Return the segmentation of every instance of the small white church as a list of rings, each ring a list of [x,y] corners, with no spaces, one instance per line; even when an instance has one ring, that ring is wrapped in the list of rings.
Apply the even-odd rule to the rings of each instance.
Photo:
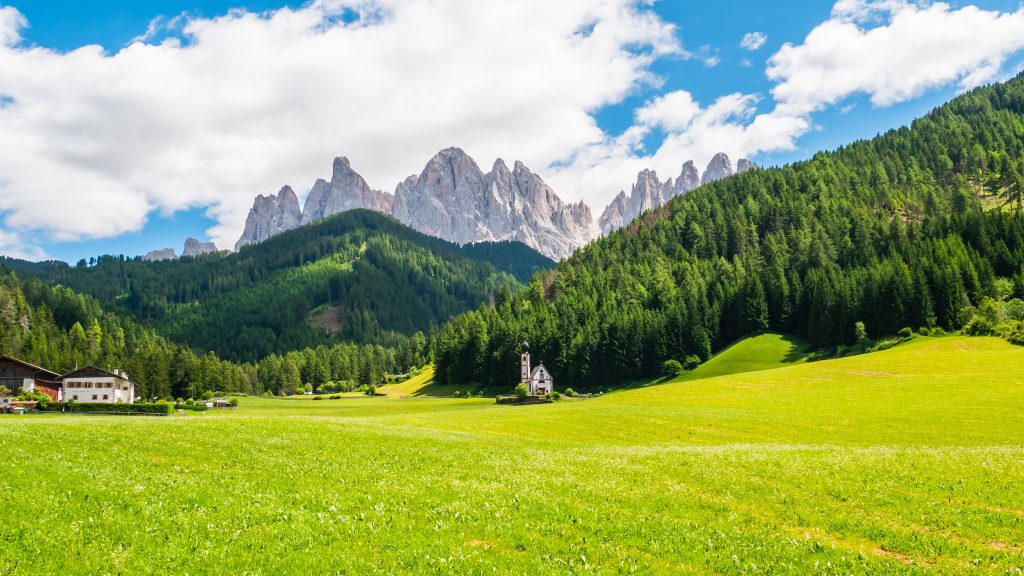
[[[527,385],[529,390],[529,394],[535,396],[542,396],[553,392],[553,380],[548,370],[544,366],[542,362],[531,370],[531,365],[528,342],[524,341],[521,345],[521,382]]]

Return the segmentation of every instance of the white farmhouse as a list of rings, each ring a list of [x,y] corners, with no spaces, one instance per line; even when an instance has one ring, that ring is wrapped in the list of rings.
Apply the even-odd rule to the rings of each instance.
[[[72,401],[82,403],[113,403],[118,402],[133,403],[135,395],[134,384],[128,377],[126,373],[120,370],[108,371],[89,365],[68,373],[62,376],[64,397],[65,401]]]
[[[548,394],[553,391],[553,379],[543,363],[539,363],[536,367],[531,370],[530,362],[529,343],[524,341],[521,346],[521,382],[527,385],[529,390],[529,394],[535,396],[540,396]]]

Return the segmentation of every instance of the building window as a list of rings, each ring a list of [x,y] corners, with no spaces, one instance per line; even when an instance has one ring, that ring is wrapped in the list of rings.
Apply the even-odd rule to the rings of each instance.
[[[76,400],[78,400],[78,396],[76,393],[74,396],[73,394],[73,399]]]
[[[96,394],[93,394],[92,396],[92,400],[96,400],[98,399]]]
[[[108,399],[108,395],[106,394],[103,395],[103,400],[107,400]]]

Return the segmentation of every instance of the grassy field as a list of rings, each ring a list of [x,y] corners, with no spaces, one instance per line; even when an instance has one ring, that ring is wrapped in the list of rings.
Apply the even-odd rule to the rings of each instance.
[[[810,344],[796,337],[777,334],[763,334],[738,341],[682,377],[683,380],[693,380],[725,375],[772,369],[805,362],[812,349]]]
[[[0,442],[6,449],[0,468],[0,487],[6,500],[0,529],[0,573],[434,574],[844,574],[1021,573],[1024,561],[1024,350],[993,338],[922,338],[881,353],[805,364],[785,346],[764,336],[705,367],[705,374],[747,368],[759,370],[695,379],[693,374],[673,382],[550,405],[501,407],[485,400],[384,397],[313,401],[243,398],[241,410],[167,418],[80,416],[0,417]],[[740,360],[745,350],[764,345],[789,359],[781,369]]]

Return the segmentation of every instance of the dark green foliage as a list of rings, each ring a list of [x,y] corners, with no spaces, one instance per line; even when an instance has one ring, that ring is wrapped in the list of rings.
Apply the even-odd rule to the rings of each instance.
[[[96,300],[61,286],[50,286],[36,277],[23,278],[0,268],[0,353],[8,354],[61,373],[86,364],[125,369],[136,384],[136,394],[144,398],[181,398],[212,397],[215,391],[258,395],[266,391],[293,390],[307,382],[316,387],[329,381],[352,382],[361,373],[366,375],[367,383],[382,385],[385,374],[405,372],[429,362],[428,340],[421,332],[402,339],[400,347],[385,348],[378,345],[339,344],[329,347],[321,346],[279,356],[273,354],[255,364],[233,364],[210,353],[198,355],[186,347],[169,341],[133,320],[105,311]]]
[[[461,249],[464,254],[476,260],[489,262],[499,270],[510,274],[523,283],[528,282],[533,275],[539,271],[551,269],[556,266],[556,262],[522,243],[516,242],[502,241],[504,242],[483,242],[468,244]]]
[[[119,403],[112,404],[102,403],[80,403],[70,402],[68,403],[53,403],[46,409],[50,411],[62,411],[75,413],[154,414],[169,415],[173,413],[174,405],[162,402],[158,403],[145,403],[139,402],[131,404]]]
[[[95,297],[101,302],[153,324],[167,338],[235,360],[254,361],[266,356],[344,340],[402,346],[407,336],[442,322],[518,285],[513,275],[526,279],[531,271],[554,264],[522,243],[493,243],[463,248],[413,231],[390,218],[371,211],[355,210],[285,233],[234,254],[213,254],[176,261],[153,262],[109,256],[100,257],[94,266],[70,266],[59,264],[20,265],[27,270]]]
[[[668,359],[661,365],[661,374],[666,377],[674,377],[682,373],[684,369],[681,363],[674,359]]]
[[[517,400],[522,401],[526,399],[529,395],[529,389],[525,383],[520,383],[515,386],[514,393]]]
[[[821,348],[857,345],[856,321],[864,321],[877,340],[909,326],[958,331],[973,315],[973,305],[1006,290],[1024,297],[1024,222],[1016,186],[1024,163],[1024,75],[1010,82],[971,91],[908,126],[787,167],[752,171],[699,188],[581,250],[552,271],[536,275],[526,289],[491,306],[460,316],[439,331],[435,343],[436,374],[440,384],[478,383],[507,388],[515,383],[516,342],[529,340],[534,357],[543,358],[558,383],[585,390],[654,375],[665,360],[693,355],[702,359],[739,337],[767,329],[800,335]]]

